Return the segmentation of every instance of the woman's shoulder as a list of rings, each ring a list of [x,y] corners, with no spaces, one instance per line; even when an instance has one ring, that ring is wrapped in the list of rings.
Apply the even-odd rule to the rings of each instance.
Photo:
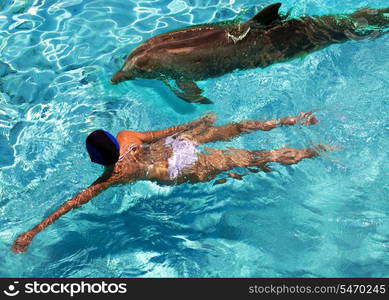
[[[133,144],[138,145],[142,144],[141,133],[135,131],[127,130],[122,130],[124,131],[120,131],[117,135],[117,139],[120,145],[126,145]]]

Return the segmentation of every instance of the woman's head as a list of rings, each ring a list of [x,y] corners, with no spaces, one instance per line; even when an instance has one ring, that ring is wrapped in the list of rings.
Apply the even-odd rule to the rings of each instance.
[[[100,164],[105,166],[109,166],[113,165],[118,161],[120,153],[120,147],[115,137],[106,131],[102,130],[97,130],[88,135],[86,142],[86,147],[92,162]]]

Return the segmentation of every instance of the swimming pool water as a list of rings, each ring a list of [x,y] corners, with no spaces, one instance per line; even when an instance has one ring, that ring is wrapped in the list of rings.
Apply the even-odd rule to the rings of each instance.
[[[238,277],[389,276],[389,240],[388,137],[389,37],[335,45],[297,60],[261,69],[238,72],[200,82],[206,96],[216,103],[212,106],[190,105],[176,98],[158,81],[139,80],[111,86],[108,79],[121,65],[125,56],[137,45],[156,34],[189,25],[230,19],[238,16],[244,20],[272,1],[206,0],[83,0],[4,0],[0,5],[0,277]],[[301,147],[318,143],[337,145],[339,150],[293,166],[272,165],[275,172],[252,174],[241,181],[229,180],[226,184],[215,186],[210,183],[164,187],[146,181],[110,189],[82,207],[69,213],[35,237],[27,253],[15,255],[9,249],[16,236],[34,225],[73,195],[93,182],[102,173],[102,168],[89,162],[84,146],[85,136],[100,127],[115,134],[122,129],[144,130],[157,129],[189,121],[209,110],[217,112],[219,124],[246,119],[265,119],[289,115],[318,108],[319,125],[283,128],[243,136],[229,143],[216,143],[216,147],[232,146],[253,149],[269,149],[287,146]],[[291,9],[292,16],[308,14],[347,13],[365,6],[384,7],[388,4],[385,0],[363,1],[307,0],[283,0],[282,13]]]

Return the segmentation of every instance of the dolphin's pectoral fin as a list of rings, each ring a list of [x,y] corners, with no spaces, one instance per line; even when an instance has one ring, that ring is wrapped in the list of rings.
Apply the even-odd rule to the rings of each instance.
[[[213,102],[207,98],[201,95],[203,91],[194,81],[176,81],[176,85],[184,92],[182,93],[179,92],[175,94],[182,99],[189,102],[194,103],[209,104],[213,104]]]
[[[213,102],[207,98],[201,95],[203,91],[199,88],[195,82],[191,81],[178,81],[177,79],[176,83],[177,87],[181,90],[179,90],[176,88],[165,82],[168,86],[175,94],[177,96],[183,100],[190,103],[212,104],[213,104]]]
[[[275,3],[268,6],[263,9],[252,18],[249,22],[255,23],[259,23],[261,25],[265,25],[265,26],[269,25],[275,21],[280,20],[281,20],[281,18],[278,12],[281,5],[281,3]]]

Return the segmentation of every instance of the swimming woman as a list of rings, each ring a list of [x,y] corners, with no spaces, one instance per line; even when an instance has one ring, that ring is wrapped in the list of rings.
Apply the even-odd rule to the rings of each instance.
[[[200,151],[199,146],[210,142],[221,141],[227,141],[242,134],[257,130],[267,131],[280,126],[299,124],[306,125],[316,124],[317,120],[312,112],[301,113],[296,116],[264,121],[255,120],[229,124],[224,126],[214,126],[215,116],[211,114],[206,115],[199,119],[183,125],[173,127],[158,131],[138,132],[125,130],[120,132],[116,138],[106,131],[97,129],[86,138],[86,145],[91,161],[106,166],[104,173],[90,186],[63,204],[54,212],[30,230],[19,235],[12,246],[12,250],[16,253],[25,252],[34,236],[67,212],[84,204],[111,186],[133,182],[139,180],[147,180],[166,185],[177,185],[185,182],[190,183],[206,182],[215,178],[218,174],[237,167],[246,168],[255,173],[261,170],[268,172],[272,170],[265,164],[275,162],[287,165],[295,164],[303,159],[317,156],[321,150],[326,152],[327,148],[321,145],[305,149],[285,148],[267,151],[235,149],[221,150],[210,148],[204,148],[204,151]],[[226,175],[232,178],[241,179],[242,175],[230,172]],[[219,179],[214,183],[224,183],[227,179]]]

